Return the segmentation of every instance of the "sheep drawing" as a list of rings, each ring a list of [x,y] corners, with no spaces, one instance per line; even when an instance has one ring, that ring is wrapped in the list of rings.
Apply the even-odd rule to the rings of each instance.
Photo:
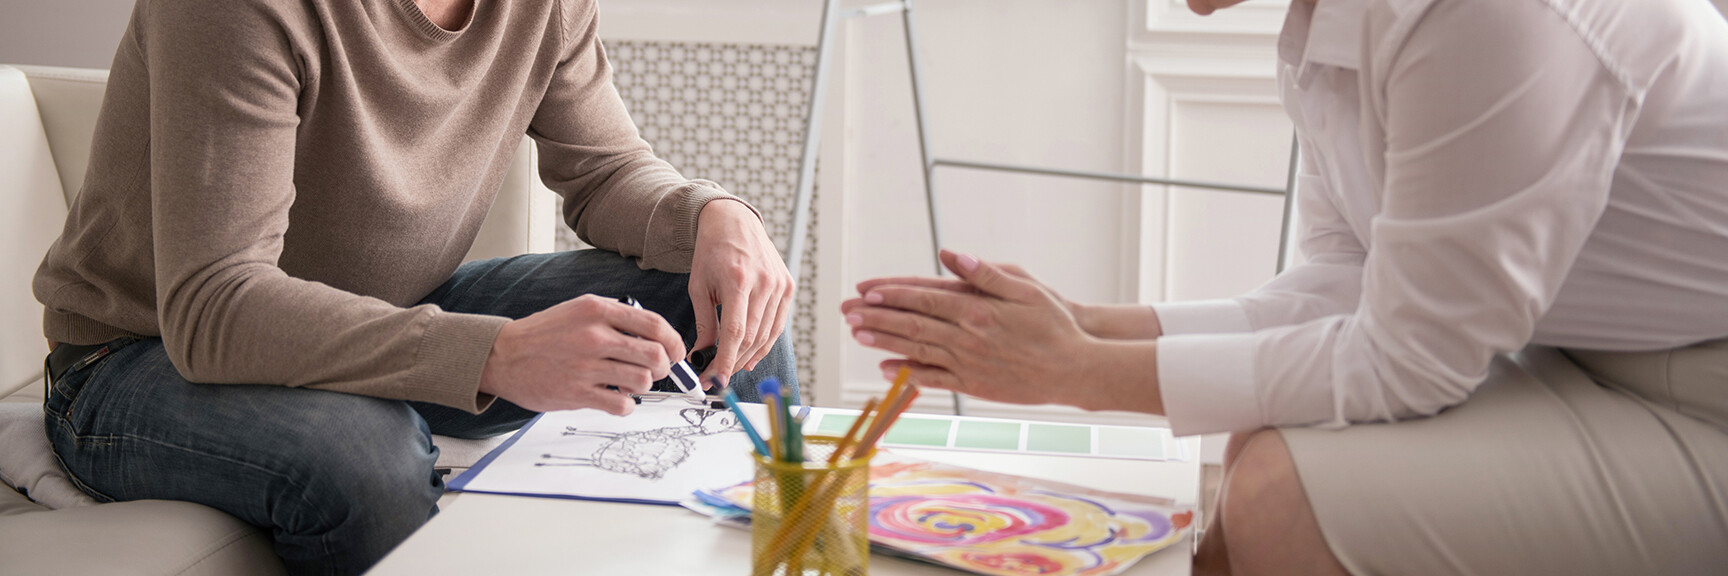
[[[707,436],[740,429],[731,413],[701,408],[688,408],[680,411],[680,415],[689,425],[625,432],[605,432],[580,430],[574,427],[567,427],[562,436],[589,436],[609,439],[588,457],[578,457],[543,454],[542,459],[546,461],[536,463],[536,467],[563,466],[592,467],[613,472],[633,475],[648,480],[659,480],[668,472],[685,462],[694,448],[693,437]]]

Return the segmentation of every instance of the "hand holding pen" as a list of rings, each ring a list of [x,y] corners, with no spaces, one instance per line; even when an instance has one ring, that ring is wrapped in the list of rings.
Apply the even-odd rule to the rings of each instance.
[[[679,357],[676,361],[672,363],[670,370],[670,376],[676,386],[693,403],[707,405],[707,397],[703,390],[702,383],[693,369],[683,357]],[[624,296],[619,301],[638,310],[646,310],[634,297]],[[717,390],[724,385],[719,380],[711,377],[710,381]]]
[[[543,411],[593,408],[617,415],[628,415],[636,406],[630,395],[649,392],[654,381],[671,375],[673,359],[684,358],[685,347],[679,334],[657,313],[623,305],[613,299],[595,295],[585,295],[503,325],[482,368],[478,393],[500,397],[532,411]]]

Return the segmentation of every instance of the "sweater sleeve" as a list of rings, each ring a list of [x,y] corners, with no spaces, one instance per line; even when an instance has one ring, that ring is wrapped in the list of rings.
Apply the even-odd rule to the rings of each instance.
[[[529,135],[536,140],[541,156],[540,171],[544,183],[564,198],[564,218],[581,239],[595,246],[640,259],[640,266],[673,272],[689,272],[695,247],[698,216],[707,202],[721,198],[744,203],[711,181],[685,179],[670,165],[653,154],[648,144],[642,140],[611,79],[611,70],[598,35],[598,9],[592,0],[561,1],[565,16],[566,52],[561,56],[546,93],[531,122]]]
[[[166,351],[181,374],[193,382],[304,386],[372,396],[433,402],[472,411],[482,410],[491,399],[478,393],[480,371],[504,318],[447,313],[432,305],[407,308],[290,276],[278,266],[295,196],[294,176],[301,58],[284,32],[282,8],[266,2],[199,2],[195,0],[153,0],[143,12],[138,40],[149,76],[151,214],[159,322]]]

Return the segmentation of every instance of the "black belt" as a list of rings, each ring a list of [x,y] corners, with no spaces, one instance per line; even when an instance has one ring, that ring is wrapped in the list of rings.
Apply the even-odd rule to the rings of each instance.
[[[81,369],[95,363],[115,351],[137,340],[130,338],[122,338],[110,342],[92,345],[82,345],[60,344],[51,351],[46,360],[46,369],[49,382],[57,381],[68,372]]]

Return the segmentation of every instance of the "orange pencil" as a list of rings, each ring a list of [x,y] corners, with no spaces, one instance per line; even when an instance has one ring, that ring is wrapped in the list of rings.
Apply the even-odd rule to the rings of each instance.
[[[876,398],[871,398],[864,406],[858,417],[835,447],[828,461],[829,465],[835,465],[846,451],[856,441],[856,437],[878,402]]]
[[[907,386],[903,393],[889,406],[881,411],[882,415],[873,421],[864,438],[856,445],[852,458],[861,458],[869,454],[874,450],[876,445],[898,418],[921,393],[916,386]]]
[[[910,375],[911,375],[909,366],[902,366],[897,373],[890,388],[880,404],[880,408],[885,408],[890,405],[903,393],[909,382]]]

